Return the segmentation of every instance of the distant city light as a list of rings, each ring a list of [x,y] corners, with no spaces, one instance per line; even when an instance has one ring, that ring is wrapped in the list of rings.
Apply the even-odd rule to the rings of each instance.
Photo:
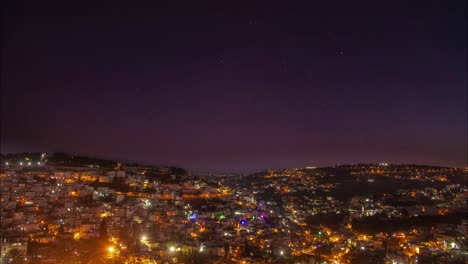
[[[23,164],[23,162],[20,162],[20,166],[24,165]]]
[[[147,240],[147,236],[145,235],[144,234],[141,238],[142,241],[146,241]]]
[[[28,166],[32,165],[31,164],[31,162],[28,162]]]
[[[170,252],[174,252],[175,251],[175,247],[173,246],[172,245],[169,249]]]
[[[4,163],[8,166],[9,164],[9,162]]]
[[[247,221],[243,219],[240,221],[240,223],[243,227],[244,226],[247,224]]]

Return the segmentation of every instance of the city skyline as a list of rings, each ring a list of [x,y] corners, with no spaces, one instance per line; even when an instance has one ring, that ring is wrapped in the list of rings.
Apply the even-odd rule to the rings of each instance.
[[[62,154],[23,153],[4,157],[12,163],[0,163],[2,242],[0,248],[0,262],[24,264],[45,263],[134,263],[136,258],[145,263],[211,263],[215,264],[242,263],[256,264],[265,263],[380,263],[384,264],[439,263],[456,264],[466,263],[467,242],[466,199],[468,192],[466,185],[466,169],[408,165],[367,164],[295,169],[271,169],[247,176],[235,177],[192,174],[183,169],[171,167],[124,166],[114,161],[76,157]]]
[[[189,173],[196,175],[217,175],[221,176],[234,175],[252,175],[256,173],[264,172],[270,170],[306,169],[329,168],[348,166],[380,166],[384,167],[391,166],[418,166],[423,167],[446,168],[467,170],[468,166],[460,167],[443,166],[435,164],[390,163],[382,161],[380,162],[367,162],[345,163],[323,164],[305,164],[301,166],[293,167],[269,167],[257,168],[253,170],[244,171],[202,170],[193,170],[178,164],[169,164],[147,163],[141,162],[137,160],[123,159],[125,160],[111,159],[103,157],[87,156],[74,153],[64,152],[20,152],[16,153],[2,153],[3,156],[1,165],[11,168],[25,169],[32,168],[39,168],[43,166],[48,165],[47,161],[47,157],[61,155],[74,158],[90,160],[88,165],[83,163],[79,166],[91,166],[93,169],[92,163],[107,162],[113,162],[124,167],[132,167],[134,166],[152,168],[162,168],[167,167],[184,169]]]
[[[84,4],[74,6],[62,3],[33,3],[9,2],[6,6],[3,36],[0,153],[28,151],[62,151],[87,156],[145,163],[180,166],[195,171],[252,172],[267,168],[284,168],[355,163],[425,164],[463,168],[467,165],[466,20],[466,3],[462,1],[430,1],[348,4],[316,3],[299,4],[253,3],[247,5],[217,6],[201,9],[195,6],[129,5],[117,1],[110,5],[95,2],[92,9]]]

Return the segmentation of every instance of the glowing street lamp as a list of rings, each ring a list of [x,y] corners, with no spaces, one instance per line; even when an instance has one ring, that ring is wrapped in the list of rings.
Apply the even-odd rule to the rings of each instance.
[[[113,254],[114,252],[115,254],[115,247],[111,246],[110,245],[107,249],[109,253]]]

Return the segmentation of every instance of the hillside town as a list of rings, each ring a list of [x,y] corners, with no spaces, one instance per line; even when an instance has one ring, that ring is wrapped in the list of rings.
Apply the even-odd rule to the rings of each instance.
[[[249,175],[224,176],[191,174],[182,168],[121,163],[113,161],[73,156],[65,153],[21,153],[1,156],[1,263],[436,263],[466,263],[468,252],[466,208],[468,193],[466,182],[467,169],[412,165],[374,164],[362,164],[280,169],[270,169]]]

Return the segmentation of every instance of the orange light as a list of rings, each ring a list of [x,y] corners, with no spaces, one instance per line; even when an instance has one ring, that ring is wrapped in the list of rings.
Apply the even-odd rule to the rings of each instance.
[[[109,253],[114,253],[115,252],[115,248],[113,246],[109,246],[111,247],[107,247],[109,248],[107,249]]]

